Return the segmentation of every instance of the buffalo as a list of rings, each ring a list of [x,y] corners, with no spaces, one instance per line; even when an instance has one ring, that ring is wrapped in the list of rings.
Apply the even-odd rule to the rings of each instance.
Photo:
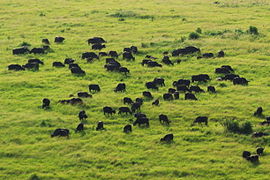
[[[161,124],[169,125],[171,121],[168,119],[167,115],[162,114],[160,115],[159,116],[159,120]]]
[[[200,116],[196,118],[193,123],[200,123],[198,124],[204,123],[207,127],[208,125],[208,117],[202,116]]]
[[[30,51],[27,47],[23,47],[21,48],[13,49],[13,55],[23,54],[30,53]]]
[[[89,91],[92,92],[100,92],[101,90],[98,84],[90,84],[89,87]]]
[[[210,79],[209,75],[205,74],[198,74],[200,75],[196,75],[192,76],[192,82],[198,81],[199,82],[207,82],[209,79],[210,81]]]
[[[163,99],[169,101],[173,100],[173,95],[169,93],[165,93],[164,95],[163,93]]]
[[[133,53],[128,52],[124,52],[123,55],[123,59],[130,60],[135,60],[135,57],[131,54]]]
[[[79,132],[84,130],[84,124],[82,123],[80,123],[77,127],[75,131],[75,132]]]
[[[42,39],[42,43],[48,45],[50,45],[50,43],[48,39]]]
[[[45,97],[42,101],[42,108],[45,109],[49,108],[50,104],[50,100],[46,98]]]
[[[152,101],[152,105],[158,106],[159,104],[159,99],[156,99],[153,103]]]
[[[109,51],[109,56],[113,57],[114,58],[118,58],[119,55],[118,54],[116,51]]]
[[[142,93],[144,97],[151,99],[153,99],[153,97],[151,93],[152,92],[146,91],[145,91]]]
[[[92,98],[92,95],[87,92],[79,92],[77,93],[78,97],[85,98]]]
[[[96,128],[96,131],[105,130],[106,130],[104,127],[104,123],[101,121],[99,121]]]
[[[190,93],[186,93],[185,96],[185,100],[197,100],[197,99],[194,94]]]
[[[147,89],[151,89],[158,90],[158,88],[154,82],[147,82],[146,84],[145,82],[145,87],[146,85]]]
[[[93,44],[92,47],[93,50],[100,50],[104,48],[106,48],[106,46],[101,44]]]
[[[233,79],[233,84],[236,85],[248,85],[248,83],[249,81],[244,78],[237,77]]]
[[[132,131],[132,127],[129,123],[128,125],[124,126],[123,131],[125,133],[131,133]]]
[[[106,41],[101,37],[94,37],[92,38],[91,38],[87,40],[88,42],[88,44],[99,44],[106,43]]]
[[[96,53],[92,52],[86,52],[82,54],[82,59],[86,59],[90,58],[95,59],[99,59],[99,57]]]
[[[8,70],[22,71],[26,69],[25,68],[18,64],[12,64],[8,66]]]
[[[59,129],[61,128],[57,129],[51,134],[51,137],[60,136],[65,137],[69,137],[69,130],[67,129]]]
[[[261,156],[263,154],[264,150],[264,148],[260,147],[256,149],[257,154]]]
[[[52,66],[55,67],[65,67],[65,65],[61,62],[53,62]]]
[[[256,116],[261,117],[262,115],[263,110],[262,107],[258,107],[256,111],[255,113],[254,111],[254,116]]]
[[[114,92],[125,92],[126,90],[126,84],[124,83],[119,83],[114,90]]]
[[[74,67],[70,69],[72,74],[83,75],[85,75],[85,70],[84,72],[81,68],[75,67]]]
[[[149,127],[149,119],[146,117],[141,117],[137,118],[135,122],[133,124],[135,127],[138,123],[139,128],[140,127],[143,125],[146,125],[144,126]]]
[[[207,89],[207,91],[212,93],[216,93],[216,90],[214,86],[208,86]]]
[[[128,97],[124,97],[123,100],[124,104],[129,104],[129,105],[133,104],[133,103],[132,99]]]
[[[164,137],[160,139],[160,142],[171,143],[173,141],[174,135],[172,134],[168,134],[164,136]]]
[[[28,63],[34,63],[44,65],[44,63],[39,59],[30,59],[29,58]]]
[[[80,121],[81,119],[81,121],[84,120],[85,120],[89,117],[85,114],[87,113],[83,110],[81,111],[80,111],[78,115]]]
[[[198,86],[190,86],[190,92],[197,92],[195,93],[206,92]]]
[[[121,113],[129,114],[127,113],[132,114],[131,110],[127,107],[120,107],[119,110],[118,114],[123,114]]]
[[[114,111],[111,107],[105,106],[104,108],[103,106],[103,111],[104,115],[111,115],[116,113],[115,110]]]
[[[37,54],[44,54],[45,52],[44,48],[34,48],[32,49],[31,49],[30,53]]]
[[[189,46],[181,49],[174,50],[172,53],[172,56],[175,56],[186,55],[195,53],[200,52],[200,49],[193,46]]]
[[[65,39],[64,37],[55,37],[54,42],[57,43],[63,43]]]

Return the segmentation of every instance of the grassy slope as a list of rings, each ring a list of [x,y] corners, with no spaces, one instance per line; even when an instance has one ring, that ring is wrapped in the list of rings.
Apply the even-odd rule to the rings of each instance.
[[[223,179],[265,179],[269,178],[270,158],[269,153],[262,157],[260,165],[255,166],[241,159],[241,150],[255,150],[256,146],[269,146],[269,138],[253,139],[249,136],[225,134],[220,122],[226,119],[236,119],[240,121],[252,121],[255,130],[270,128],[257,126],[261,119],[252,117],[253,110],[262,105],[266,110],[265,114],[270,114],[269,104],[270,84],[268,80],[269,72],[270,39],[269,4],[265,1],[255,1],[259,4],[250,5],[254,1],[233,3],[223,0],[221,5],[214,5],[211,0],[172,0],[164,1],[160,0],[150,1],[112,0],[92,1],[80,0],[58,1],[12,0],[10,1],[0,1],[0,55],[1,62],[0,79],[0,142],[0,179],[26,179],[35,174],[42,179],[139,179],[143,177],[147,179],[202,179],[206,178]],[[121,100],[124,96],[139,97],[145,88],[143,83],[159,76],[165,78],[167,86],[152,94],[159,98],[170,86],[174,79],[187,78],[194,74],[207,73],[215,80],[214,68],[225,64],[231,65],[238,73],[251,81],[248,87],[234,86],[229,82],[222,82],[228,87],[220,87],[221,82],[213,80],[209,84],[217,86],[218,95],[203,94],[198,95],[199,101],[195,102],[181,100],[170,102],[161,101],[161,107],[152,107],[150,102],[146,102],[142,109],[151,119],[151,129],[134,128],[134,133],[127,135],[122,133],[122,128],[133,117],[122,117],[117,115],[106,119],[101,111],[103,106],[108,105],[116,108],[122,106]],[[85,40],[94,36],[102,36],[109,42],[106,50],[114,50],[121,51],[124,46],[137,45],[142,54],[137,56],[134,64],[120,60],[122,64],[131,70],[131,76],[125,77],[119,74],[106,72],[103,68],[104,60],[88,64],[80,58],[81,53],[90,50]],[[139,63],[147,53],[161,58],[163,51],[170,50],[192,44],[201,48],[203,52],[215,52],[224,49],[227,55],[224,59],[209,59],[183,58],[187,60],[173,67],[164,66],[162,69],[141,67]],[[52,41],[57,34],[66,37],[65,43],[61,45],[52,44],[53,53],[41,56],[13,56],[10,51],[24,41],[39,47],[42,38],[48,38]],[[78,123],[77,114],[81,109],[85,109],[89,116],[85,135],[72,133],[71,139],[50,138],[48,134],[58,127],[74,129]],[[80,91],[86,91],[89,83],[99,83],[102,89],[102,93],[94,94],[92,99],[86,100],[83,107],[56,104],[56,102]],[[41,67],[39,72],[11,72],[6,70],[7,65],[11,63],[24,64],[31,57],[37,57],[45,61],[45,65]],[[71,75],[67,68],[57,69],[51,67],[52,61],[63,61],[67,57],[75,58],[88,75],[84,77],[76,77]],[[181,37],[186,37],[199,26],[204,31],[232,31],[219,36],[202,35],[200,40],[180,42]],[[210,117],[210,127],[190,127],[191,122],[197,115],[206,115]],[[234,33],[235,28],[245,30],[251,25],[256,26],[262,35],[255,37],[246,34],[238,35]],[[175,134],[175,143],[170,145],[160,145],[158,141],[165,134],[171,132]],[[166,113],[172,121],[171,127],[162,127],[157,119],[159,113]],[[52,99],[52,109],[47,111],[38,108],[44,96]],[[122,94],[111,91],[122,79],[127,85],[127,92]],[[99,120],[104,121],[108,131],[98,133],[92,129]],[[122,22],[111,15],[120,11],[126,16]],[[44,120],[48,126],[40,126]],[[146,48],[141,48],[141,43],[145,43]],[[146,15],[153,18],[142,17]],[[201,85],[205,89],[207,85]]]

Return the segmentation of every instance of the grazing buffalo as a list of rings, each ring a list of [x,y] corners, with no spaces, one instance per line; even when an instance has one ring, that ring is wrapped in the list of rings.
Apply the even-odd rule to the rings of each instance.
[[[61,128],[57,129],[51,134],[51,137],[60,136],[65,137],[69,137],[69,130],[67,129],[59,129]]]
[[[258,163],[259,161],[259,156],[257,155],[253,155],[251,156],[250,156],[246,159],[249,161],[253,163]]]
[[[83,100],[79,98],[73,98],[69,100],[60,100],[59,103],[64,104],[71,104],[72,105],[83,104]]]
[[[87,92],[79,92],[77,93],[78,97],[85,98],[92,98],[92,95]]]
[[[57,43],[64,43],[62,42],[66,39],[63,37],[55,37],[55,38],[54,42]]]
[[[179,99],[179,91],[178,93],[177,91],[173,93],[174,99],[177,99],[175,100]]]
[[[202,54],[202,57],[205,58],[213,58],[214,56],[214,54],[212,53],[206,53]]]
[[[254,111],[254,116],[261,117],[262,115],[263,110],[262,107],[258,107],[256,111],[255,113]]]
[[[249,81],[244,78],[237,77],[233,79],[233,84],[236,85],[248,85],[248,83]]]
[[[136,102],[132,104],[131,109],[134,114],[136,111],[139,111],[142,104],[138,102]]]
[[[177,87],[176,85],[177,91],[184,92],[189,92],[190,91],[188,87],[184,85],[178,85]]]
[[[210,79],[209,75],[205,74],[201,74],[197,75],[193,75],[192,78],[192,82],[198,81],[199,82],[207,82],[209,79],[210,81]]]
[[[93,50],[100,50],[104,48],[106,48],[106,46],[101,44],[93,44],[92,47]]]
[[[264,148],[260,147],[256,149],[257,154],[261,156],[263,154],[264,150]]]
[[[125,67],[120,67],[119,70],[120,73],[124,73],[126,76],[129,72],[130,73],[129,69]]]
[[[160,123],[165,125],[169,125],[171,121],[168,119],[167,115],[161,114],[160,116],[159,114],[159,119]]]
[[[176,89],[172,88],[169,88],[168,91],[168,93],[172,94],[176,92]]]
[[[216,90],[214,86],[208,86],[207,89],[207,91],[212,93],[216,93]]]
[[[190,92],[197,92],[195,93],[206,92],[198,86],[190,86]]]
[[[105,67],[107,71],[119,71],[120,66],[119,65],[115,63],[110,63],[112,64],[108,64],[104,65],[104,69]]]
[[[105,115],[111,115],[116,113],[115,110],[114,110],[110,107],[107,106],[103,107],[104,116]]]
[[[196,118],[193,123],[200,123],[198,124],[204,123],[207,127],[208,125],[208,117],[202,116],[200,116]]]
[[[28,63],[30,62],[26,63],[27,64],[21,66],[24,68],[30,70],[38,71],[39,69],[39,64],[37,63]]]
[[[162,64],[163,63],[167,65],[175,65],[173,63],[169,58],[169,56],[164,56],[162,60]]]
[[[142,60],[141,64],[143,67],[146,63],[146,66],[149,62],[153,62],[152,61],[148,59],[143,59],[145,60]]]
[[[129,104],[129,105],[133,104],[133,103],[132,99],[128,97],[124,97],[123,100],[124,104]]]
[[[30,53],[30,50],[26,47],[21,47],[23,48],[19,48],[13,49],[13,55],[23,54]]]
[[[160,139],[160,142],[171,143],[173,141],[174,135],[172,134],[168,134],[164,136],[164,137]]]
[[[138,52],[138,48],[135,46],[131,46],[130,48],[132,53],[137,54]]]
[[[154,78],[153,83],[157,86],[165,86],[165,79],[163,78]]]
[[[52,66],[55,67],[65,67],[65,65],[61,62],[53,62]]]
[[[155,61],[151,61],[147,63],[147,67],[162,67],[162,65]]]
[[[197,100],[197,99],[194,94],[190,93],[186,93],[185,96],[185,100]]]
[[[174,50],[172,53],[172,56],[175,56],[186,55],[195,53],[200,52],[200,49],[193,46],[189,46],[181,49]]]
[[[164,95],[163,93],[163,99],[169,101],[173,100],[173,95],[169,93],[165,93]]]
[[[123,59],[130,60],[135,60],[135,58],[132,54],[131,52],[124,52],[123,55]]]
[[[126,90],[126,84],[124,83],[119,83],[114,90],[114,92],[125,92]]]
[[[136,97],[135,102],[140,104],[141,106],[143,103],[143,99],[141,98],[137,98]]]
[[[145,58],[152,59],[159,59],[150,55],[146,55]],[[169,53],[165,54],[164,53],[162,54],[167,55]]]
[[[220,74],[230,74],[231,72],[231,71],[225,68],[216,68],[215,71],[215,73]]]
[[[46,98],[45,97],[42,101],[42,108],[45,109],[49,108],[50,104],[50,100]]]
[[[44,54],[45,52],[46,51],[42,48],[33,48],[30,52],[30,53],[37,54]]]
[[[145,91],[142,93],[145,98],[153,99],[153,97],[151,93],[152,92],[146,91]]]
[[[70,69],[72,74],[81,75],[85,75],[85,70],[84,72],[81,68],[75,67],[74,67]]]
[[[131,133],[132,131],[132,127],[129,123],[128,125],[124,126],[123,131],[125,133]]]
[[[268,133],[260,132],[254,132],[252,135],[252,137],[256,138],[266,136],[268,135]]]
[[[104,123],[101,121],[99,121],[96,128],[96,131],[105,130],[106,130],[104,127]]]
[[[242,156],[242,157],[246,159],[251,156],[251,153],[248,151],[243,151]]]
[[[269,126],[270,125],[270,121],[264,121],[259,124],[264,125],[268,125]]]
[[[99,57],[107,56],[109,55],[105,52],[99,52]]]
[[[80,111],[78,115],[80,121],[81,119],[81,121],[84,120],[85,120],[89,117],[85,114],[87,113],[83,110],[81,111]]]
[[[94,38],[90,38],[86,41],[88,41],[88,44],[99,44],[106,43],[106,41],[101,37],[92,37]]]
[[[232,72],[234,72],[234,70],[231,66],[227,65],[222,65],[221,68],[226,69]]]
[[[8,66],[8,70],[22,71],[26,69],[25,68],[18,64],[12,64]]]
[[[159,104],[159,99],[156,99],[153,103],[152,101],[152,105],[158,106]]]
[[[75,60],[71,58],[67,58],[64,60],[64,64],[72,64],[76,61]]]
[[[224,51],[219,51],[217,57],[220,57],[218,58],[223,57],[225,56],[225,55]]]
[[[154,82],[147,82],[146,84],[145,82],[145,87],[146,85],[147,89],[151,89],[158,90],[158,88]]]
[[[114,58],[118,58],[119,55],[118,54],[116,51],[109,51],[109,56],[113,57]]]
[[[101,90],[98,84],[90,84],[89,87],[89,91],[92,92],[100,92]]]
[[[123,114],[121,113],[129,114],[127,113],[131,114],[132,114],[132,113],[129,107],[120,107],[119,110],[118,114]]]
[[[191,80],[184,79],[180,79],[177,81],[173,82],[173,86],[185,86],[189,87],[191,82],[189,81]]]
[[[138,123],[139,128],[140,127],[143,125],[146,125],[144,126],[149,127],[149,119],[146,117],[141,117],[137,118],[135,122],[133,124],[135,127]]]
[[[84,124],[82,123],[80,123],[77,127],[75,131],[76,133],[84,130]]]
[[[231,74],[227,74],[221,79],[224,80],[228,80],[233,81],[233,79],[239,77],[239,75]]]
[[[99,57],[96,53],[92,52],[86,52],[82,54],[82,59],[86,59],[90,58],[95,59],[99,59]]]
[[[44,63],[39,59],[30,59],[29,58],[28,63],[34,63],[44,65]]]
[[[42,39],[42,43],[48,45],[50,45],[50,43],[48,39]]]
[[[74,68],[80,68],[80,66],[79,65],[75,63],[71,63],[70,65],[69,63],[69,69]]]

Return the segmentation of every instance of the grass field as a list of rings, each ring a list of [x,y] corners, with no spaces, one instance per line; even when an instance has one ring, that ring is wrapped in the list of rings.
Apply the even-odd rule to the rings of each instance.
[[[264,114],[270,116],[270,84],[269,80],[270,58],[270,2],[266,0],[249,0],[245,1],[219,0],[220,4],[214,4],[214,0],[156,0],[150,1],[134,0],[49,0],[45,1],[31,0],[0,0],[0,129],[0,179],[131,179],[260,179],[269,179],[270,157],[269,145],[270,137],[253,138],[249,135],[226,133],[222,124],[226,120],[235,120],[241,123],[252,122],[253,131],[262,131],[270,133],[270,127],[258,125],[264,120],[252,115],[258,106],[264,107]],[[161,100],[159,107],[151,106],[152,101],[146,101],[141,109],[150,119],[150,128],[133,127],[132,134],[124,134],[121,129],[135,118],[128,116],[114,115],[108,118],[103,115],[102,107],[109,106],[116,108],[123,106],[122,97],[142,97],[142,91],[147,90],[144,84],[156,77],[164,77],[166,86],[152,92],[155,98],[161,97],[170,88],[173,81],[203,73],[209,74],[212,80],[208,83],[199,85],[205,90],[209,84],[215,86],[218,94],[201,93],[196,95],[199,101],[184,101],[184,93],[180,94],[180,100],[168,101]],[[133,45],[138,46],[139,50],[135,62],[128,62],[119,57],[119,62],[132,72],[127,76],[104,70],[105,58],[89,63],[81,59],[81,53],[91,50],[87,43],[87,39],[99,35],[108,41],[105,51],[114,50],[121,52],[123,48]],[[223,49],[227,55],[223,58],[201,59],[190,56],[170,58],[175,61],[181,59],[182,63],[160,68],[141,67],[140,63],[147,54],[163,59],[162,52],[184,47],[190,45],[198,47],[204,52],[216,53]],[[237,73],[250,81],[248,86],[237,86],[228,81],[216,81],[218,75],[214,73],[216,68],[222,65],[231,65]],[[94,94],[92,99],[83,99],[85,103],[81,106],[62,105],[56,102],[62,99],[68,99],[70,94],[75,94],[80,91],[88,91],[88,85],[94,83],[99,84],[102,92]],[[25,41],[33,47],[39,47],[43,38],[50,39],[53,52],[43,55],[12,55],[12,49],[19,47]],[[72,75],[68,68],[52,68],[52,62],[57,61],[63,62],[66,57],[74,58],[87,74],[81,77]],[[40,66],[40,71],[8,71],[7,66],[12,63],[25,64],[29,58],[40,58],[46,65]],[[260,159],[260,163],[255,165],[243,159],[241,155],[244,150],[255,152],[258,146],[265,147],[265,153]],[[80,110],[86,110],[88,116],[85,133],[75,133],[74,130],[79,123],[77,115]],[[57,128],[67,128],[71,130],[70,138],[51,138],[50,134]],[[209,126],[191,125],[196,116],[209,116]],[[167,114],[172,122],[169,127],[160,124],[157,116],[162,113]],[[160,144],[159,139],[169,133],[174,133],[174,144]],[[120,81],[126,83],[128,90],[124,93],[116,93],[112,91]],[[43,98],[50,98],[52,109],[46,110],[39,108]],[[189,34],[201,27],[200,39],[190,40]],[[107,131],[94,131],[98,121],[104,121]],[[54,44],[53,39],[57,36],[62,36],[66,38],[63,44]],[[258,27],[259,35],[253,35],[247,32],[250,26]]]

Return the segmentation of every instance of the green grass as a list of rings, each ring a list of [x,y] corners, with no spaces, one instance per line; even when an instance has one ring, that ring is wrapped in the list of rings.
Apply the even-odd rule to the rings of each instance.
[[[1,131],[0,136],[0,179],[146,179],[268,179],[270,164],[269,145],[270,141],[269,137],[253,138],[249,135],[227,133],[221,123],[228,121],[236,121],[240,124],[251,121],[254,131],[270,132],[269,128],[258,125],[263,120],[252,116],[258,105],[265,109],[264,115],[270,115],[269,102],[270,88],[269,77],[270,35],[269,2],[262,0],[234,1],[228,0],[219,0],[220,4],[214,4],[212,0],[173,0],[135,1],[127,0],[111,1],[61,0],[55,1],[11,0],[0,2],[0,120]],[[133,98],[142,97],[142,91],[146,90],[144,83],[156,77],[164,77],[167,86],[152,92],[155,98],[162,97],[174,80],[190,77],[201,73],[208,73],[212,79],[209,83],[200,85],[204,90],[209,85],[215,85],[218,94],[205,93],[196,95],[200,101],[195,102],[183,100],[184,95],[180,93],[180,100],[169,102],[161,100],[159,107],[152,107],[150,101],[144,103],[142,111],[150,117],[150,129],[134,128],[131,134],[122,134],[122,128],[134,117],[116,115],[107,119],[102,112],[102,106],[111,106],[117,108],[124,105],[120,100],[126,96]],[[140,52],[136,57],[135,63],[118,59],[122,65],[129,68],[131,72],[129,77],[116,73],[107,72],[104,68],[105,58],[90,64],[80,58],[82,53],[90,50],[86,40],[95,36],[101,36],[108,41],[105,51],[114,50],[121,51],[125,47],[133,45],[138,46]],[[212,52],[216,54],[219,50],[224,50],[227,57],[219,59],[197,59],[193,57],[172,58],[172,60],[182,59],[181,63],[174,66],[165,66],[161,69],[143,67],[139,64],[147,53],[162,59],[162,52],[184,47],[189,45],[197,46],[204,52]],[[216,81],[215,68],[222,65],[231,65],[239,75],[247,78],[250,82],[248,86],[235,86],[230,82]],[[80,91],[87,91],[90,83],[99,83],[102,92],[94,94],[92,99],[84,99],[85,104],[81,106],[60,105],[57,100],[68,99],[70,94],[75,94]],[[40,47],[42,38],[49,38],[52,43],[51,48],[55,51],[44,55],[28,55],[16,56],[12,55],[12,49],[24,44]],[[72,76],[68,68],[52,68],[52,61],[62,61],[67,57],[75,58],[87,75],[83,77]],[[45,64],[36,72],[29,71],[19,72],[7,71],[7,65],[14,63],[23,64],[33,57],[40,58]],[[260,158],[260,165],[254,165],[244,160],[241,156],[242,150],[248,150],[254,153],[257,146],[266,147],[266,154]],[[85,134],[74,134],[74,130],[79,122],[77,115],[83,108],[89,116],[86,125]],[[57,128],[67,128],[71,130],[71,138],[51,138],[50,133]],[[190,125],[197,116],[209,116],[209,126]],[[162,113],[167,114],[172,123],[170,127],[161,126],[157,116]],[[159,139],[169,133],[173,133],[176,140],[171,144],[160,144]],[[119,82],[124,82],[127,86],[127,93],[116,93],[112,91]],[[41,101],[46,97],[52,100],[51,110],[40,109]],[[97,121],[104,121],[107,131],[101,132],[94,131]],[[188,35],[200,28],[202,32],[199,39],[189,40]],[[64,44],[53,44],[54,36],[62,36],[66,38]],[[250,26],[258,28],[259,35],[246,33]],[[125,21],[119,21],[122,17]]]

